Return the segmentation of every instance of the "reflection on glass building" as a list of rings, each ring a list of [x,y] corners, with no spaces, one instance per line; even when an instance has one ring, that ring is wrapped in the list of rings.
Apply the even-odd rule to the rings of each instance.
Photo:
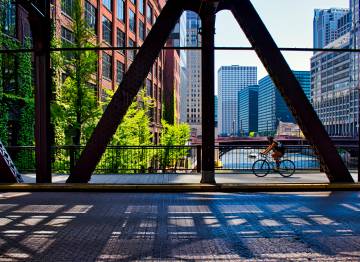
[[[293,117],[280,93],[277,89],[270,77],[271,76],[266,76],[259,81],[258,109],[258,131],[260,134],[267,135],[274,134],[277,128],[279,122],[288,122],[295,123],[295,119]],[[310,71],[292,71],[299,82],[306,96],[310,100]]]

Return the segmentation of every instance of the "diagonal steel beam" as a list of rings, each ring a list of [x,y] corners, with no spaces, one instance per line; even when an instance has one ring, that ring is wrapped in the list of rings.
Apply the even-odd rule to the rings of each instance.
[[[18,171],[13,162],[11,158],[1,141],[0,142],[0,183],[14,183],[23,182],[21,175]]]
[[[130,105],[140,89],[144,80],[148,74],[152,66],[180,17],[183,11],[181,1],[175,0],[169,0],[166,4],[156,22],[152,28],[142,47],[139,51],[129,69],[125,75],[122,82],[117,90],[89,140],[78,161],[67,181],[69,183],[85,183],[89,181],[92,173],[95,169],[112,137],[116,131]]]
[[[273,81],[277,87],[309,142],[320,157],[320,161],[330,182],[354,182],[349,172],[340,157],[338,153],[316,113],[303,91],[300,85],[267,29],[253,6],[249,0],[232,0],[229,4],[231,11],[249,40]]]

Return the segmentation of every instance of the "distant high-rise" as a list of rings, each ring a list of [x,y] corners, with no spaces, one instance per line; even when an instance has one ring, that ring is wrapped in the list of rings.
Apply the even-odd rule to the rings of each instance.
[[[266,76],[259,81],[258,109],[258,133],[266,135],[275,133],[279,121],[285,122],[289,122],[296,123],[284,100],[274,84],[270,76]],[[310,100],[310,71],[292,71],[299,82],[306,96]]]
[[[240,135],[240,130],[238,112],[238,92],[247,87],[247,86],[256,85],[257,83],[257,68],[249,66],[242,66],[234,65],[232,66],[222,66],[218,71],[218,98],[219,102],[218,117],[219,131],[220,135]]]
[[[181,99],[184,95],[184,91],[187,87],[186,62],[186,55],[185,50],[168,49],[164,51],[165,60],[164,63],[164,76],[163,80],[164,82],[164,103],[163,118],[171,124],[180,122],[182,116],[186,110],[185,107],[181,107]],[[166,46],[171,47],[182,47],[186,46],[186,13],[184,13],[179,20],[169,37]]]
[[[356,137],[358,133],[358,107],[359,85],[359,53],[337,52],[316,52],[311,59],[311,101],[315,110],[330,136],[345,136]],[[338,32],[342,30],[343,35],[339,34],[337,38],[325,46],[327,48],[348,49],[346,48],[359,48],[359,0],[351,0],[349,12],[346,18],[344,17],[338,19]],[[317,28],[314,27],[314,33]]]
[[[202,114],[201,105],[201,50],[188,50],[186,53],[186,65],[187,83],[185,92],[182,90],[183,98],[186,94],[186,99],[182,99],[186,109],[186,115],[182,114],[181,122],[185,122],[189,124],[192,131],[192,135],[197,136],[201,136],[201,131],[202,125],[201,118]],[[186,43],[188,47],[201,47],[201,38],[199,33],[201,25],[201,21],[199,17],[196,13],[187,11],[186,14]]]
[[[324,47],[342,35],[349,31],[350,27],[350,22],[349,9],[343,8],[333,8],[329,9],[315,9],[314,11],[313,30],[314,28],[313,35],[313,44],[314,48],[322,48]]]
[[[258,92],[259,86],[255,85],[253,86],[249,86],[238,92],[238,99],[239,103],[238,106],[238,110],[240,129],[240,135],[247,135],[251,132],[258,132]]]
[[[218,96],[215,96],[215,127],[218,127]]]
[[[350,8],[352,15],[352,24],[350,37],[351,47],[353,48],[360,49],[360,0],[350,0]],[[355,90],[360,90],[360,53],[356,52],[358,53],[352,53],[351,56],[351,72],[352,88],[357,89]]]

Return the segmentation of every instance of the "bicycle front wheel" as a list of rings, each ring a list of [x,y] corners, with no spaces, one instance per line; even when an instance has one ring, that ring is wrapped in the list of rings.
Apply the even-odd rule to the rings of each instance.
[[[289,160],[284,160],[280,162],[279,172],[281,176],[285,177],[289,177],[293,175],[295,171],[295,165],[293,161]]]
[[[264,160],[259,160],[255,161],[252,167],[252,173],[258,177],[263,177],[267,175],[270,171],[270,167],[268,162]]]

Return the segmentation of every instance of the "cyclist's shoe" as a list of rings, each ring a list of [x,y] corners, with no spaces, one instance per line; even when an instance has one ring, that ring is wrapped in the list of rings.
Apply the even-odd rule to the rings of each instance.
[[[280,171],[280,167],[274,167],[273,170],[277,172]]]

